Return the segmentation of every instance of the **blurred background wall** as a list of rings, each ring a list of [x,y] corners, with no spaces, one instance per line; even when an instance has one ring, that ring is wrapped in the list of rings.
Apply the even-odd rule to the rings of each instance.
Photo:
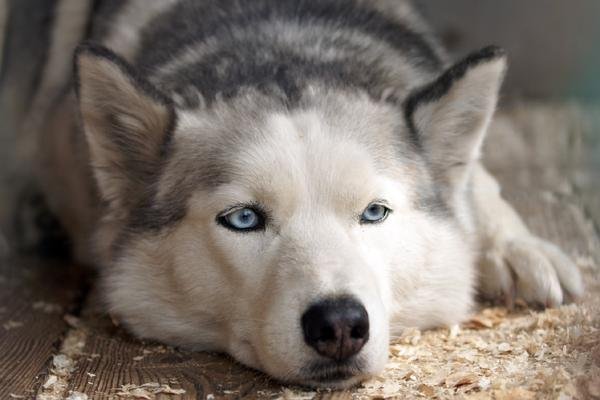
[[[600,0],[412,0],[454,57],[459,57],[471,51],[489,44],[497,44],[507,49],[510,57],[510,67],[505,87],[508,94],[539,98],[552,98],[570,96],[586,99],[600,99]],[[58,4],[59,0],[0,0],[0,73],[11,66],[2,61],[3,38],[13,37],[4,45],[6,52],[17,46],[30,62],[18,62],[18,68],[27,72],[37,67],[36,61],[43,56],[43,46],[48,37],[48,26],[52,19],[52,9]],[[20,32],[18,36],[10,33],[11,25],[27,26],[27,32]],[[23,92],[27,92],[27,82],[3,82],[2,86],[20,84]],[[11,9],[10,22],[7,17],[7,9]],[[20,76],[35,76],[34,72]],[[25,18],[29,23],[23,24]]]
[[[600,0],[415,0],[416,5],[454,56],[459,57],[470,51],[489,44],[498,44],[508,51],[510,64],[505,86],[505,96],[510,95],[540,98],[553,98],[569,97],[585,100],[600,100]]]

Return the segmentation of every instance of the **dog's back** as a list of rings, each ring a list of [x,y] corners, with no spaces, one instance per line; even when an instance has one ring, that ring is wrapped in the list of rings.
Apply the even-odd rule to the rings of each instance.
[[[92,39],[107,46],[149,76],[167,93],[175,92],[190,102],[185,93],[179,93],[180,87],[193,84],[209,102],[218,94],[225,95],[243,86],[260,86],[264,88],[274,83],[289,91],[301,81],[318,80],[346,86],[357,85],[379,96],[387,89],[407,90],[438,74],[444,63],[443,56],[429,35],[427,28],[412,11],[407,2],[354,0],[292,1],[261,0],[248,3],[243,1],[147,1],[131,0],[115,6],[109,5],[99,10]]]

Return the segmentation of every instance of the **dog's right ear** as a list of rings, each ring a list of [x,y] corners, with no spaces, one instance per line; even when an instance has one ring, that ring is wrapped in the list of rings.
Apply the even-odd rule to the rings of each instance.
[[[138,200],[140,192],[147,188],[160,165],[175,124],[175,115],[172,102],[138,74],[127,62],[106,48],[91,44],[84,44],[78,48],[75,55],[76,87],[83,126],[89,147],[92,166],[102,198],[113,207],[126,208]]]
[[[506,68],[506,54],[501,48],[491,46],[473,53],[447,69],[435,80],[416,90],[406,99],[404,108],[406,121],[415,144],[422,149],[433,166],[441,174],[445,174],[454,167],[467,165],[478,159],[482,142],[495,109],[500,88]]]

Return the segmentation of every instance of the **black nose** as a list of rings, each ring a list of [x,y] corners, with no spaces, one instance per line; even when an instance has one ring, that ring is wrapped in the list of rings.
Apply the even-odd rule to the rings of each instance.
[[[337,297],[339,298],[326,299],[310,306],[301,319],[305,342],[320,354],[328,358],[340,361],[346,360],[360,351],[369,338],[369,320],[367,311],[358,301],[350,297]]]

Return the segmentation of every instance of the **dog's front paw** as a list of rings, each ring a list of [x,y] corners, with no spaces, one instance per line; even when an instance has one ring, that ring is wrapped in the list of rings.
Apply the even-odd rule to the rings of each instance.
[[[583,294],[583,284],[580,272],[577,267],[562,250],[553,244],[532,235],[525,235],[518,237],[502,240],[492,241],[493,245],[484,251],[480,260],[480,289],[483,296],[490,298],[503,298],[508,306],[512,306],[515,299],[520,298],[531,304],[553,307],[558,306],[566,301],[575,300]]]

